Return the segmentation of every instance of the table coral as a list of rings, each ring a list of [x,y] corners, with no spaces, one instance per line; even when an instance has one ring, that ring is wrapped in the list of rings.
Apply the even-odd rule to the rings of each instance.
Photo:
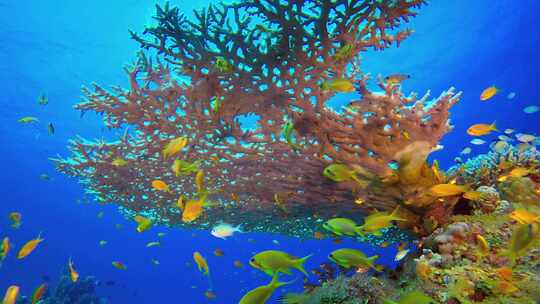
[[[93,141],[77,138],[70,142],[71,157],[53,159],[59,171],[80,179],[89,192],[101,202],[118,204],[128,217],[143,213],[155,222],[206,227],[220,221],[243,223],[246,230],[279,232],[296,235],[312,235],[320,219],[338,215],[355,217],[373,208],[392,211],[399,204],[402,215],[415,225],[426,212],[434,217],[450,211],[455,199],[444,200],[445,209],[439,209],[441,201],[429,195],[429,186],[446,181],[436,164],[429,166],[425,160],[443,135],[450,130],[449,110],[461,97],[452,87],[433,100],[428,93],[419,98],[413,93],[406,95],[399,84],[385,82],[382,77],[377,77],[378,92],[368,88],[369,75],[361,72],[359,53],[369,49],[381,50],[401,43],[412,31],[400,29],[426,1],[419,0],[372,1],[252,1],[214,5],[195,13],[195,19],[189,19],[174,6],[157,6],[156,23],[146,28],[142,35],[130,32],[143,49],[158,51],[157,60],[141,52],[136,61],[126,68],[130,87],[108,90],[96,84],[83,90],[84,100],[74,107],[82,111],[94,111],[103,115],[107,128],[125,128],[125,134],[115,142]],[[203,217],[191,224],[182,224],[175,202],[181,194],[190,197],[196,194],[194,176],[175,177],[170,169],[174,159],[163,159],[160,152],[171,139],[185,136],[190,144],[178,157],[187,162],[199,161],[212,200],[219,203],[206,211]],[[337,92],[324,89],[322,84],[333,79],[347,79],[360,95],[351,100],[346,112],[337,112],[325,105]],[[360,183],[331,181],[322,175],[325,167],[335,163],[345,164],[359,175]],[[156,191],[149,185],[152,180],[167,182],[172,193]],[[292,122],[291,138],[283,140],[281,127]],[[241,124],[244,117],[255,117],[255,127],[247,128]],[[117,159],[124,159],[127,165],[115,166]],[[362,205],[351,203],[359,198],[366,202]]]

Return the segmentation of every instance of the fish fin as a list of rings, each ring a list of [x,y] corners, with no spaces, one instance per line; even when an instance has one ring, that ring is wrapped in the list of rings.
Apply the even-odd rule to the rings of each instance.
[[[374,263],[376,259],[377,260],[379,257],[379,255],[374,255],[370,257],[368,257],[368,260]]]
[[[279,279],[279,274],[277,271],[272,278],[270,285],[276,288],[277,290],[277,288],[282,286],[287,285],[294,283],[297,279],[295,279],[290,281],[284,282],[280,282]]]
[[[359,236],[364,238],[365,236],[363,229],[363,225],[361,226],[359,226],[355,227],[355,231],[358,236],[359,234]]]
[[[314,254],[311,254],[296,260],[295,263],[294,267],[300,271],[306,276],[308,276],[308,275],[304,268],[304,266],[303,264]]]
[[[372,231],[371,235],[379,237],[383,235],[383,233],[379,230],[377,230],[373,232]]]
[[[242,224],[240,224],[234,228],[235,231],[239,233],[244,233],[244,231],[242,229]]]
[[[398,216],[399,211],[400,207],[399,205],[392,211],[391,216],[392,220],[397,221],[407,221],[407,219],[402,218]]]
[[[375,265],[374,264],[373,269],[378,272],[382,272],[384,269],[384,265]]]

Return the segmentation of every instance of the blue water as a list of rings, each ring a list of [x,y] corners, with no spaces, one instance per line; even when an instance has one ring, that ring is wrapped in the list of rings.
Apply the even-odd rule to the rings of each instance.
[[[19,285],[23,295],[29,295],[43,280],[44,275],[49,276],[53,286],[71,256],[81,276],[91,275],[102,281],[114,280],[115,286],[98,286],[99,295],[110,298],[112,303],[210,303],[203,295],[209,284],[192,263],[192,252],[198,250],[207,257],[217,298],[214,303],[236,303],[246,291],[269,281],[269,277],[249,267],[247,262],[253,253],[268,249],[280,249],[299,256],[314,253],[306,266],[309,270],[324,262],[330,251],[345,246],[354,246],[372,254],[380,254],[382,263],[391,264],[395,248],[382,249],[348,240],[338,246],[329,240],[300,240],[272,234],[240,234],[226,241],[214,238],[206,231],[190,231],[157,227],[144,234],[135,233],[135,224],[122,218],[114,206],[75,203],[83,197],[83,190],[77,181],[55,172],[49,157],[69,155],[65,143],[76,135],[92,138],[113,138],[116,133],[103,128],[99,117],[88,113],[82,120],[72,107],[79,99],[81,86],[97,82],[103,85],[127,85],[122,66],[134,58],[138,45],[128,37],[128,29],[141,30],[153,12],[153,1],[133,0],[114,1],[0,0],[0,110],[0,162],[0,237],[8,236],[18,248],[41,232],[45,240],[27,259],[15,260],[13,251],[0,268],[0,293],[13,284]],[[450,111],[454,130],[445,136],[441,143],[446,148],[433,154],[432,159],[439,159],[444,167],[449,167],[465,146],[473,147],[473,155],[488,152],[489,146],[470,146],[465,130],[473,123],[496,121],[500,129],[513,128],[523,133],[540,134],[539,114],[524,114],[521,109],[530,104],[540,105],[540,93],[538,89],[540,67],[538,14],[540,2],[535,0],[511,1],[432,1],[407,25],[416,32],[398,48],[393,47],[382,52],[364,53],[362,71],[384,75],[397,72],[412,74],[412,78],[403,84],[405,91],[414,90],[422,94],[430,88],[435,97],[451,85],[464,92],[463,99]],[[501,88],[503,92],[488,102],[479,102],[480,91],[491,85]],[[18,230],[10,229],[7,214],[13,211],[22,212],[22,227]],[[21,126],[16,120],[27,115],[39,117],[42,123],[34,126]],[[273,299],[286,291],[302,291],[302,277],[296,272],[297,282],[278,291]],[[185,11],[205,6],[209,1],[177,1]],[[146,242],[157,240],[157,232],[166,232],[161,247],[146,248]],[[51,101],[45,108],[37,105],[36,99],[43,91]],[[111,267],[112,260],[121,260],[129,267],[126,272]],[[47,134],[47,122],[53,122],[57,130],[54,136]],[[215,257],[211,252],[218,247],[224,250],[225,257]],[[240,269],[233,266],[233,260],[242,260],[247,266]],[[39,177],[43,172],[52,177],[51,181],[42,181]],[[517,93],[513,100],[505,99],[509,92]],[[334,104],[344,103],[346,97],[338,97]],[[99,247],[98,240],[107,240],[107,246]],[[102,220],[96,216],[99,211],[105,211]],[[158,259],[161,265],[153,265],[150,259]],[[124,225],[122,231],[115,228],[117,223]]]

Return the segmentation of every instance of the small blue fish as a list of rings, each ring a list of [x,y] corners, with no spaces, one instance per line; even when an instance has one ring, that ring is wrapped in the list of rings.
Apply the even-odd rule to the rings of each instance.
[[[527,114],[532,114],[537,112],[540,111],[540,106],[534,105],[530,105],[532,106],[528,106],[523,109],[523,112]]]

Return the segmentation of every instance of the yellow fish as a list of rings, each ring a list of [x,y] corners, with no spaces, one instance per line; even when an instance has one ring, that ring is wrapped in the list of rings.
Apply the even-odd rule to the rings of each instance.
[[[512,236],[510,240],[510,246],[504,254],[505,256],[509,257],[513,264],[515,260],[529,249],[531,245],[535,243],[539,236],[539,228],[538,224],[520,224],[513,232]]]
[[[138,224],[136,230],[141,233],[151,228],[152,224],[151,220],[145,217],[138,215],[134,217],[135,222]]]
[[[423,279],[428,279],[432,271],[432,267],[426,262],[425,261],[421,261],[416,263],[415,271],[417,275],[418,276]]]
[[[471,126],[467,129],[467,134],[471,135],[472,136],[481,136],[486,135],[492,132],[493,131],[498,131],[496,126],[496,122],[491,124],[475,124]]]
[[[193,258],[198,267],[198,270],[204,274],[202,275],[210,276],[209,272],[209,268],[207,263],[205,259],[201,254],[200,252],[196,251],[193,254]]]
[[[71,258],[70,258],[68,262],[68,266],[70,274],[70,278],[72,282],[77,282],[79,275],[75,269],[73,265],[73,262]]]
[[[214,66],[216,69],[218,71],[222,73],[229,73],[233,71],[234,70],[234,66],[224,57],[220,56],[217,56],[215,61]]]
[[[186,203],[186,197],[184,195],[180,195],[176,203],[176,205],[179,209],[183,211]]]
[[[284,202],[280,196],[278,195],[280,194],[275,193],[274,196],[274,200],[276,204],[283,212],[288,213],[288,209],[286,207]]]
[[[175,155],[188,145],[188,138],[186,137],[179,137],[174,139],[173,139],[167,143],[162,152],[163,158],[166,159],[170,157]]]
[[[282,251],[272,250],[268,250],[266,251],[260,252],[253,256],[250,260],[249,264],[253,267],[258,269],[269,275],[273,275],[280,272],[287,274],[291,274],[290,268],[294,268],[300,271],[305,275],[308,276],[308,275],[304,268],[304,263],[313,255],[309,255],[302,258],[296,257],[287,253]]]
[[[477,201],[481,199],[484,195],[485,194],[479,191],[468,191],[463,194],[463,197],[472,201]]]
[[[112,264],[115,268],[122,270],[127,270],[127,266],[123,263],[119,261],[113,261]]]
[[[121,158],[116,158],[110,163],[114,166],[117,167],[122,167],[128,164],[128,163],[125,159]]]
[[[375,265],[375,260],[380,256],[376,255],[368,257],[361,251],[355,249],[347,248],[344,248],[333,251],[329,256],[329,259],[335,263],[345,268],[349,268],[353,267],[360,268],[368,267],[380,272],[382,271],[382,265]]]
[[[160,180],[154,180],[151,182],[152,188],[159,191],[163,191],[167,192],[172,193],[172,192],[169,187],[168,184]]]
[[[526,176],[531,173],[531,169],[523,167],[519,167],[512,169],[509,173],[499,176],[499,178],[497,180],[500,182],[502,182],[506,180],[510,177],[512,177],[517,178]]]
[[[370,215],[364,219],[364,224],[358,227],[358,233],[362,235],[363,233],[367,233],[376,236],[381,236],[382,234],[381,229],[392,227],[392,221],[405,221],[407,220],[398,216],[399,206],[394,209],[393,213],[385,212],[376,212]]]
[[[540,215],[537,214],[526,210],[524,209],[517,209],[510,213],[509,217],[514,220],[521,224],[531,224],[535,222],[540,223]]]
[[[11,285],[13,286],[8,287],[3,300],[1,303],[4,304],[15,304],[19,294],[19,287],[15,285]]]
[[[485,238],[479,234],[476,234],[476,242],[479,248],[481,253],[485,255],[486,254],[490,252],[490,248],[489,244]]]
[[[407,293],[401,296],[397,302],[395,301],[390,300],[386,299],[382,302],[385,304],[436,304],[437,302],[432,298],[426,295],[423,292],[416,290]]]
[[[12,212],[9,214],[9,218],[12,222],[11,227],[15,229],[17,229],[19,228],[21,224],[21,220],[22,216],[21,213],[17,212]]]
[[[407,74],[393,74],[384,78],[385,82],[390,85],[399,84],[405,80],[411,78],[411,76]]]
[[[197,192],[200,193],[203,191],[204,175],[204,171],[202,170],[198,170],[196,174],[195,181]]]
[[[349,59],[353,54],[354,48],[353,50],[353,45],[349,43],[347,43],[337,50],[334,56],[334,60],[337,61],[343,61]]]
[[[193,161],[195,162],[191,163],[181,160],[175,160],[171,168],[175,175],[177,177],[190,174],[198,171],[199,167],[202,162],[201,160]]]
[[[7,237],[5,237],[0,245],[0,262],[6,258],[9,252],[10,248],[9,238]]]
[[[35,123],[39,122],[39,119],[35,117],[30,116],[26,116],[18,120],[19,123],[27,124],[31,123]]]
[[[431,187],[430,190],[431,195],[435,196],[436,197],[444,197],[451,196],[460,195],[465,192],[467,192],[469,188],[467,186],[448,183],[446,184],[438,184]]]
[[[333,218],[323,223],[323,228],[339,236],[345,235],[349,236],[362,235],[357,225],[353,220],[346,218]]]
[[[291,282],[278,282],[278,273],[275,273],[272,278],[271,282],[267,285],[260,286],[248,292],[240,299],[239,304],[264,304],[268,301],[277,288],[285,285],[293,283]]]
[[[321,89],[325,91],[344,92],[355,92],[356,90],[353,84],[350,80],[346,79],[338,78],[332,80],[323,82],[321,86]]]
[[[38,245],[40,243],[45,239],[41,239],[41,232],[36,239],[33,239],[29,241],[22,247],[18,253],[17,258],[20,259],[24,258],[30,254]]]
[[[499,91],[499,89],[498,88],[494,86],[491,86],[483,90],[480,96],[480,100],[485,101],[489,100],[490,99],[496,95]]]

